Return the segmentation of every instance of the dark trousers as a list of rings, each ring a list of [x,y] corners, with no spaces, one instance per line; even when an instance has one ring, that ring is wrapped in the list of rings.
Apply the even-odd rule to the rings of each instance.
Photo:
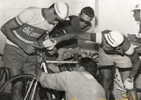
[[[37,56],[35,55],[28,55],[21,49],[17,47],[12,46],[8,44],[7,43],[4,49],[4,54],[3,58],[4,62],[4,66],[9,68],[10,70],[11,76],[19,75],[22,74],[35,74],[35,71],[37,63]],[[12,95],[13,93],[12,99],[15,100],[23,100],[22,95],[22,82],[17,82],[13,84],[12,85]]]

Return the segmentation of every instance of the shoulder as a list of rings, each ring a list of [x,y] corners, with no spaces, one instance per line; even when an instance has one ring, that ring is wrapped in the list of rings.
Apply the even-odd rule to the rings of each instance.
[[[34,11],[41,10],[41,8],[35,7],[28,7],[27,9],[26,7],[24,11]]]
[[[64,72],[58,73],[57,76],[69,77],[72,73],[73,72],[65,71]]]
[[[80,74],[78,73],[80,72],[74,71],[69,72],[71,71],[66,71],[62,72],[59,74],[65,77],[69,77],[69,78]]]
[[[22,11],[16,16],[16,19],[18,23],[26,23],[24,22],[29,21],[33,19],[36,15],[40,15],[41,9],[42,8],[33,7],[29,7],[27,8],[26,8]]]
[[[27,7],[29,8],[25,8],[20,14],[19,12],[19,15],[26,14],[28,15],[29,13],[30,15],[36,12],[41,10],[41,8],[33,7]]]

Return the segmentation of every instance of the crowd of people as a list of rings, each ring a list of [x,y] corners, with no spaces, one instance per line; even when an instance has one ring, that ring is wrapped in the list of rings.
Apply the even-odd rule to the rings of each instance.
[[[141,93],[136,90],[141,88],[141,74],[140,63],[141,65],[140,56],[141,52],[140,47],[140,42],[137,41],[139,45],[136,44],[129,40],[129,38],[122,33],[117,30],[106,29],[98,33],[88,30],[95,28],[91,21],[97,21],[94,9],[88,6],[81,9],[79,15],[73,15],[69,16],[69,4],[62,2],[56,2],[47,8],[43,8],[31,7],[24,10],[15,17],[11,19],[1,26],[1,30],[7,38],[7,42],[5,46],[4,51],[3,59],[5,67],[10,69],[11,76],[23,74],[32,74],[37,77],[38,82],[40,83],[43,88],[49,88],[60,91],[64,91],[66,100],[106,100],[122,100],[126,98],[129,100],[141,100]],[[48,67],[51,67],[52,73],[47,73],[41,71],[38,65],[39,61],[36,51],[37,48],[43,49],[47,52],[46,56],[50,59],[57,60],[74,60],[79,62],[75,65],[71,65],[71,70],[68,69],[64,70],[60,70],[58,65],[49,64]],[[23,100],[22,92],[23,82],[12,83],[12,100]],[[139,22],[141,31],[141,4],[137,4],[133,10],[133,16],[135,21]],[[140,30],[137,36],[138,40],[140,39]],[[40,100],[40,96],[34,99]],[[65,97],[62,97],[57,100],[61,100]],[[56,67],[58,69],[56,72]]]

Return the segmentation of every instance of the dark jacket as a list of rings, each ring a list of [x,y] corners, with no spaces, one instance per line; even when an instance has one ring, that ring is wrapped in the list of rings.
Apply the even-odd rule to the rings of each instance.
[[[57,37],[67,34],[80,34],[80,33],[85,31],[89,29],[90,25],[86,27],[83,29],[80,28],[80,20],[78,16],[71,16],[70,15],[69,20],[64,21],[57,24],[56,26],[50,34],[51,37]],[[72,48],[77,46],[77,42],[78,42],[76,38],[74,39],[72,39],[64,41],[56,45],[58,46],[55,47],[59,48],[63,47],[68,48]]]

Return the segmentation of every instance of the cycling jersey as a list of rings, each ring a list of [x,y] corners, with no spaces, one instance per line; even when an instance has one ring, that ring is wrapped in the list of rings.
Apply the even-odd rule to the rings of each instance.
[[[43,18],[42,13],[42,9],[40,8],[39,8],[32,7],[28,8],[21,12],[16,18],[17,23],[21,26],[13,30],[14,33],[16,37],[17,37],[21,40],[26,43],[32,43],[37,40],[40,36],[46,32],[50,32],[53,28],[54,27],[53,25],[48,23],[48,21]],[[8,44],[13,44],[11,45],[17,46],[17,45],[8,40]]]

